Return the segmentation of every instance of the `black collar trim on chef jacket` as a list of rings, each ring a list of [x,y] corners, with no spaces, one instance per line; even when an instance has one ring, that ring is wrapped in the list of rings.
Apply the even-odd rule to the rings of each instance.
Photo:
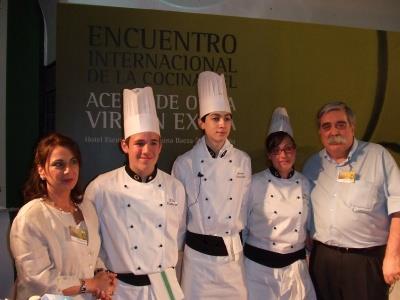
[[[272,166],[270,167],[269,168],[269,169],[272,175],[273,175],[278,178],[282,178],[280,174],[279,175],[279,171]],[[295,170],[293,169],[289,172],[287,180],[288,179],[289,179],[294,176]]]
[[[207,145],[206,144],[207,148],[207,149],[210,154],[212,158],[216,158],[217,156],[217,154]]]
[[[206,144],[208,152],[210,153],[211,157],[215,159],[216,157],[217,159],[218,154],[214,151]],[[220,156],[220,158],[222,158],[226,155],[227,151],[228,150],[224,150]]]
[[[141,177],[132,170],[130,168],[128,165],[125,165],[125,169],[127,173],[130,177],[136,181],[141,182],[143,182]],[[146,183],[151,181],[156,177],[157,173],[157,165],[156,165],[153,172],[148,176],[144,182],[146,182]]]

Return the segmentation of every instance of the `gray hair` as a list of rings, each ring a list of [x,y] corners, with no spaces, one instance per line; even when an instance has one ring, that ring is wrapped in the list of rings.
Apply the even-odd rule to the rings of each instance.
[[[355,124],[355,115],[351,108],[345,103],[340,101],[333,101],[335,102],[331,102],[327,103],[320,108],[317,114],[317,126],[320,127],[320,120],[323,115],[331,111],[344,111],[346,114],[349,123],[354,126]]]

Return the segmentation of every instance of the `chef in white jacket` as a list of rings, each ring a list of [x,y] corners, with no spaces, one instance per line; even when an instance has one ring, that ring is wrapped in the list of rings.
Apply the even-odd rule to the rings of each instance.
[[[224,76],[208,71],[200,73],[198,81],[198,90],[200,111],[198,125],[204,133],[191,150],[178,157],[173,166],[172,174],[185,185],[188,212],[186,242],[184,253],[182,277],[181,283],[186,299],[230,299],[247,300],[247,295],[243,265],[243,250],[240,233],[244,226],[244,201],[250,185],[251,175],[251,161],[247,154],[235,148],[228,139],[232,123],[232,117],[225,84]]]
[[[178,261],[178,251],[182,251],[186,226],[185,195],[183,185],[173,177],[157,168],[156,164],[161,150],[159,123],[156,113],[153,91],[149,86],[132,90],[124,89],[123,95],[124,138],[121,142],[121,148],[128,158],[128,164],[124,166],[99,176],[88,185],[84,196],[93,202],[99,217],[102,240],[102,248],[101,255],[107,268],[117,274],[118,283],[113,299],[155,299],[159,300],[170,299],[182,299],[183,295],[177,279],[175,267]]]
[[[281,107],[274,110],[266,143],[267,155],[271,165],[268,169],[253,175],[249,196],[245,248],[244,246],[246,274],[249,300],[259,300],[263,299],[276,300],[311,300],[316,299],[315,292],[308,271],[305,246],[307,234],[307,224],[311,216],[310,207],[310,186],[308,180],[293,168],[296,156],[296,145],[286,109]]]

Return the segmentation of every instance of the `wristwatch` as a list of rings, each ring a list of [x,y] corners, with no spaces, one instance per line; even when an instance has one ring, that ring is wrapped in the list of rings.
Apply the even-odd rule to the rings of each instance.
[[[82,293],[86,293],[87,289],[86,281],[82,279],[80,280],[81,282],[81,284],[79,289],[79,293],[84,294]]]

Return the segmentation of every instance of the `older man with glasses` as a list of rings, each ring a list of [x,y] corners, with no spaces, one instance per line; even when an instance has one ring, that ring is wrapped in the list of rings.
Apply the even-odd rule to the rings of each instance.
[[[312,236],[314,240],[314,246],[310,260],[310,271],[317,294],[318,299],[387,299],[389,285],[394,284],[400,277],[400,171],[395,161],[388,151],[379,145],[355,139],[355,116],[351,109],[343,102],[333,102],[325,105],[318,111],[317,118],[320,138],[324,148],[306,162],[303,173],[313,182],[311,196],[314,220]]]

